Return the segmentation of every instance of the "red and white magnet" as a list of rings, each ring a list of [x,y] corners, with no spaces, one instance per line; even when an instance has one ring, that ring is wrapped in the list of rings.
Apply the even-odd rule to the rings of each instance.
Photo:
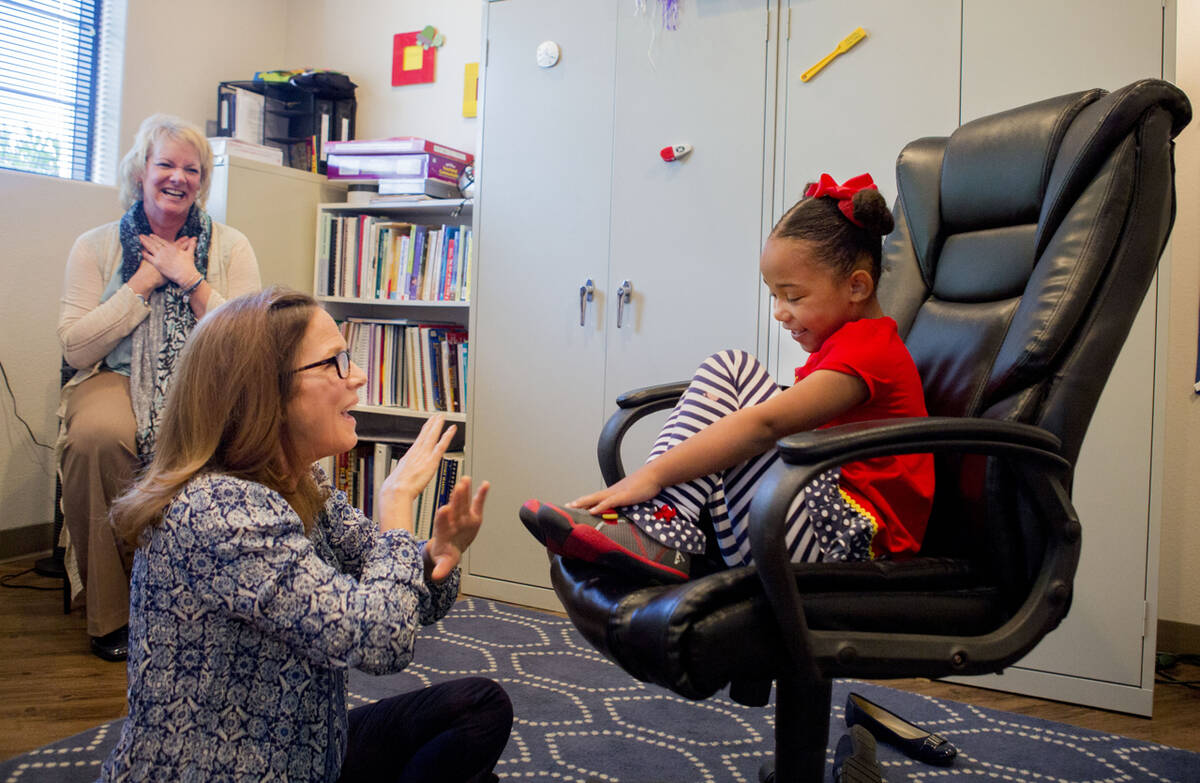
[[[692,146],[688,144],[677,144],[663,147],[659,153],[661,158],[666,162],[671,162],[679,160],[689,154],[692,150]]]

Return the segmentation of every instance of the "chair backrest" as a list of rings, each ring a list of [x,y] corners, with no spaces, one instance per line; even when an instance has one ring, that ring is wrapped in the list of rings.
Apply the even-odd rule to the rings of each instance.
[[[906,145],[897,162],[896,229],[885,244],[880,296],[884,311],[895,318],[921,373],[930,415],[986,417],[1039,425],[1062,438],[1064,455],[1073,465],[1100,394],[1150,284],[1174,218],[1173,137],[1190,120],[1190,105],[1181,90],[1161,80],[1142,80],[1110,93],[1094,89],[1043,101],[968,122],[947,138],[925,138]],[[1023,516],[995,501],[1006,497],[1004,468],[993,460],[953,457],[938,461],[938,496],[926,549],[944,555],[984,547],[998,570],[1024,580],[1040,562],[1037,547],[1010,552],[1011,542],[1026,540],[1031,530],[1004,530]],[[976,529],[963,529],[962,519],[980,519]]]

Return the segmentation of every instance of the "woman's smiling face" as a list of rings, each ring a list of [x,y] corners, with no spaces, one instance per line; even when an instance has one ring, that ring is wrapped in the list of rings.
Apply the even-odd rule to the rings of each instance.
[[[172,227],[183,223],[196,199],[201,183],[201,159],[196,150],[186,142],[164,135],[152,145],[148,155],[142,180],[142,196],[144,209],[152,225]],[[175,236],[163,237],[172,240]]]
[[[330,362],[294,373],[292,397],[286,407],[286,417],[294,451],[294,464],[306,466],[324,457],[347,452],[357,443],[356,422],[348,410],[359,403],[358,390],[368,380],[361,369],[351,361],[346,379],[339,377],[336,366]],[[313,315],[297,353],[295,367],[301,367],[328,359],[347,348],[338,326],[326,311],[318,309]]]

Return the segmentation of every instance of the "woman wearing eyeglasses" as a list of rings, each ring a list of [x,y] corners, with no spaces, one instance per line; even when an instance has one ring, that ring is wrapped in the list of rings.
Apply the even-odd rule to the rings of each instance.
[[[418,625],[434,622],[447,612],[458,594],[460,558],[479,530],[488,483],[472,494],[470,478],[461,477],[447,504],[436,512],[431,540],[419,544],[413,537],[412,503],[432,478],[454,432],[439,415],[429,420],[380,491],[375,521],[369,520],[330,484],[314,462],[352,448],[357,440],[350,413],[366,375],[350,361],[335,321],[307,295],[274,288],[232,300],[200,322],[182,353],[163,416],[154,457],[145,475],[113,505],[113,525],[137,548],[131,584],[128,719],[101,773],[104,781],[142,780],[437,781],[494,781],[491,770],[508,740],[512,706],[500,685],[481,677],[457,680],[347,711],[345,674],[352,667],[375,673],[397,672],[411,662]]]

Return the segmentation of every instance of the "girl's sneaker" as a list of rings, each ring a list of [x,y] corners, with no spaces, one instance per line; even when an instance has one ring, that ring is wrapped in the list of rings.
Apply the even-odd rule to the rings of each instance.
[[[546,542],[538,520],[538,512],[542,504],[537,499],[530,499],[523,504],[519,512],[519,518],[528,531],[544,546]]]
[[[532,504],[537,504],[535,514],[540,534],[539,538],[551,552],[604,566],[639,574],[661,582],[680,582],[688,580],[690,557],[687,553],[666,547],[648,536],[636,525],[615,512],[594,516],[583,510],[530,501],[522,509],[522,521],[533,531],[526,519]]]

